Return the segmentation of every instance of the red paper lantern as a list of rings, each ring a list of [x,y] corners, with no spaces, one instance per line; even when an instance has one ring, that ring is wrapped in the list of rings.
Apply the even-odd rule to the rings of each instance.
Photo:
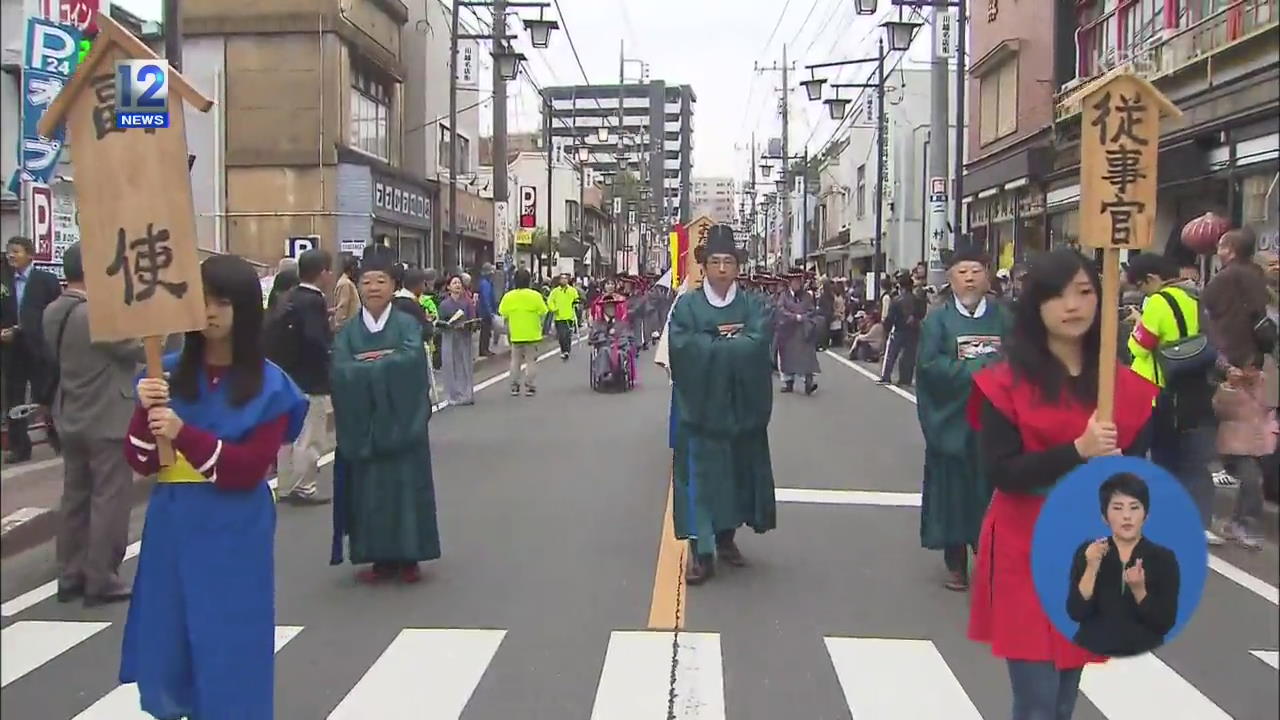
[[[1186,224],[1181,231],[1180,238],[1183,245],[1198,255],[1203,255],[1213,253],[1221,236],[1230,229],[1230,222],[1225,218],[1212,212],[1208,212],[1203,215],[1193,219]]]

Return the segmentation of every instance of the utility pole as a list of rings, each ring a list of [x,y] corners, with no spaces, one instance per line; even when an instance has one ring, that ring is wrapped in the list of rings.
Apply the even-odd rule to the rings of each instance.
[[[790,68],[787,58],[786,46],[784,44],[782,55],[782,65],[763,68],[756,66],[756,73],[781,72],[782,76],[781,105],[782,127],[781,139],[782,147],[781,155],[785,158],[789,156],[789,72]],[[788,182],[789,169],[784,161],[779,180],[783,183],[784,190],[778,192],[783,227],[790,233],[790,186]],[[780,248],[779,256],[780,260],[783,255]]]
[[[450,59],[448,64],[449,80],[449,120],[448,165],[449,171],[448,232],[454,242],[459,242],[457,230],[457,144],[457,66],[459,35],[459,18],[461,7],[459,0],[453,0],[451,16],[450,51]],[[450,268],[445,267],[443,253],[444,241],[443,236],[436,245],[440,249],[435,255],[434,262],[439,264],[442,273],[452,272]],[[461,250],[459,243],[459,256]]]
[[[166,61],[174,71],[180,72],[182,67],[183,36],[180,0],[163,0],[163,16],[164,48]]]
[[[941,199],[934,197],[933,178],[949,178],[949,140],[948,115],[949,91],[948,82],[949,58],[944,54],[939,53],[939,37],[942,31],[943,16],[949,11],[945,2],[933,7],[933,27],[934,39],[931,58],[931,107],[928,164],[930,177],[927,184],[929,195],[925,200],[928,204],[928,234],[927,255],[923,258],[928,264],[928,283],[940,287],[945,273],[941,259],[941,251],[951,245],[949,234],[947,230],[947,198],[945,193]]]
[[[492,75],[493,89],[492,188],[492,197],[495,213],[508,217],[509,190],[508,185],[508,131],[506,98],[507,94],[506,81],[499,69],[499,62],[493,62]],[[492,47],[496,49],[506,47],[506,0],[493,0]],[[499,260],[499,253],[505,254],[512,251],[507,245],[512,239],[505,237],[500,239],[501,247],[495,247],[494,260]],[[505,223],[493,223],[497,227],[508,227]]]
[[[882,266],[883,206],[884,186],[887,180],[887,169],[885,161],[885,151],[887,127],[887,115],[884,104],[884,61],[885,55],[884,40],[880,39],[878,47],[877,76],[876,90],[877,124],[877,177],[874,214],[875,234],[873,245],[873,287],[875,307],[880,308]]]
[[[954,247],[959,248],[962,235],[963,205],[963,189],[965,130],[966,84],[967,77],[966,68],[967,2],[961,0],[957,6],[956,42],[957,46],[956,74],[955,147],[955,175],[953,193],[953,231],[955,239]]]
[[[552,270],[553,218],[553,152],[552,117],[553,105],[550,97],[544,94],[544,128],[546,147],[547,172],[546,177],[547,184],[546,199],[547,227],[546,250],[545,256],[547,278],[551,277]]]
[[[750,195],[749,231],[751,235],[751,245],[755,258],[756,264],[760,264],[762,259],[760,253],[760,249],[756,231],[756,188],[755,167],[757,154],[756,150],[755,133],[752,132],[751,153],[749,159],[748,191]]]

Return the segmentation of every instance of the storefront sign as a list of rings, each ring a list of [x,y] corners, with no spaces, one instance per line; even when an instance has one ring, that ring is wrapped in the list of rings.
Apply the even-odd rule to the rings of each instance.
[[[478,75],[479,63],[478,40],[459,40],[458,47],[458,57],[457,88],[461,90],[478,90]]]
[[[461,190],[457,194],[459,211],[456,221],[459,234],[465,235],[493,243],[493,201]],[[446,209],[446,227],[452,223],[452,209],[447,207],[448,195],[444,194]]]
[[[95,16],[101,5],[100,0],[40,0],[41,14],[43,18],[59,24],[73,27],[82,32],[91,35],[97,31]]]
[[[1158,151],[1161,113],[1180,114],[1151,84],[1132,75],[1118,75],[1087,96],[1082,103],[1081,178],[1081,242],[1087,246],[1118,249],[1144,248],[1150,246],[1153,238],[1156,214]]]
[[[28,232],[34,246],[33,261],[38,262],[53,262],[54,226],[52,195],[49,186],[38,182],[26,183],[26,192]]]
[[[426,229],[430,229],[431,217],[431,207],[430,200],[422,190],[411,188],[402,183],[385,178],[379,178],[375,176],[373,192],[373,211],[376,218],[395,223]]]
[[[944,58],[948,58],[954,55],[956,47],[955,35],[956,31],[956,17],[949,11],[935,10],[935,18],[937,23],[934,30],[935,49],[938,56]]]
[[[532,186],[522,186],[520,189],[520,208],[519,227],[523,229],[533,228],[537,226],[537,194],[536,187]]]
[[[21,86],[22,92],[22,132],[18,142],[18,166],[10,181],[9,189],[17,195],[22,182],[48,183],[54,174],[65,139],[65,126],[59,125],[46,138],[37,133],[36,126],[75,70],[79,60],[78,46],[81,34],[74,28],[35,18],[28,21]]]

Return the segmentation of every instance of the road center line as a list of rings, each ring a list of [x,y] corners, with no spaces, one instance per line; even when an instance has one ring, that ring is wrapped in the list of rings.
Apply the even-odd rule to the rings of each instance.
[[[1223,577],[1275,605],[1280,605],[1280,588],[1270,584],[1210,552],[1208,562],[1209,568]],[[877,376],[854,362],[828,349],[825,354],[874,382],[879,380]],[[908,400],[913,404],[917,402],[914,394],[894,385],[888,385],[886,389]]]
[[[675,630],[684,627],[686,599],[684,576],[682,570],[686,545],[675,537],[673,517],[673,498],[674,486],[672,481],[668,486],[668,495],[663,519],[647,627],[652,630]]]
[[[10,600],[0,604],[0,617],[11,617],[55,595],[57,591],[57,580],[52,580],[46,583],[19,595]],[[510,377],[510,371],[508,370],[484,380],[474,386],[473,392],[479,392]],[[127,547],[124,557],[125,561],[137,556],[140,550],[141,541],[137,541]],[[319,458],[318,466],[323,467],[332,463],[334,459],[334,452],[329,452]],[[536,363],[559,355],[558,348],[542,354],[536,358]],[[433,412],[438,412],[449,406],[447,400],[433,405]],[[268,484],[273,488],[277,487],[277,477],[268,478]],[[577,338],[571,343],[575,345],[581,342],[581,338]]]

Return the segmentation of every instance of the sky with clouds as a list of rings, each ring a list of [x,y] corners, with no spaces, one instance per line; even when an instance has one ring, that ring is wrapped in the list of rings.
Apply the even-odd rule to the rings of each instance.
[[[797,70],[791,94],[791,143],[795,153],[805,143],[812,153],[820,150],[836,128],[821,103],[808,102],[796,82],[807,75],[803,65],[831,60],[874,56],[880,33],[878,22],[893,11],[890,0],[879,0],[880,15],[873,18],[855,16],[853,0],[554,0],[547,17],[556,19],[556,1],[564,19],[547,50],[533,50],[523,37],[516,46],[529,57],[529,73],[540,86],[617,82],[620,42],[627,58],[648,63],[650,78],[691,85],[697,97],[694,122],[694,174],[745,176],[753,131],[760,142],[780,134],[780,118],[777,111],[781,76],[777,72],[757,73],[754,68],[779,64],[784,43]],[[538,96],[530,82],[521,82],[509,105],[512,131],[541,128]],[[159,19],[162,0],[113,0],[141,17]],[[930,36],[927,27],[913,45],[908,62],[927,62]],[[838,76],[840,82],[864,82],[869,66],[845,68]],[[627,63],[627,80],[633,81],[640,71],[637,63]],[[462,21],[476,27],[476,17],[464,10]],[[409,2],[438,2],[442,0],[405,0]],[[479,10],[487,23],[489,13]]]

